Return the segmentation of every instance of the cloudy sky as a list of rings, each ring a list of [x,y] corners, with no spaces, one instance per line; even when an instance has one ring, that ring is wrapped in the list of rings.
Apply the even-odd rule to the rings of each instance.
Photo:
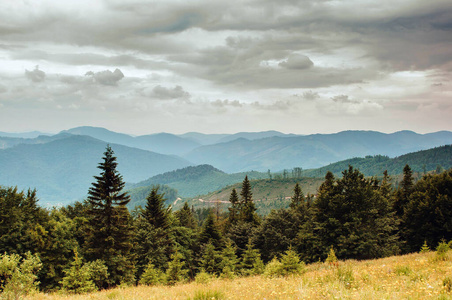
[[[385,132],[411,130],[422,133],[452,129],[452,0],[350,0],[346,1],[310,0],[245,0],[211,1],[77,0],[71,1],[39,0],[1,0],[0,5],[0,131],[17,132],[34,130],[54,132],[82,125],[106,127],[111,130],[133,134],[144,134],[160,132],[182,133],[193,131],[208,133],[227,133],[270,130],[301,134],[338,132],[344,130],[375,130]]]

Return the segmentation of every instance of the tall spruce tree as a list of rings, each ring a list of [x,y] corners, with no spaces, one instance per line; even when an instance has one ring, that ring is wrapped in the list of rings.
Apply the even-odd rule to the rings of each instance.
[[[297,182],[294,188],[294,194],[291,200],[290,207],[290,208],[294,209],[302,205],[304,205],[304,195],[301,188]]]
[[[259,219],[256,213],[256,208],[253,201],[252,196],[251,185],[249,181],[247,175],[244,180],[243,179],[241,194],[240,192],[241,197],[240,208],[240,219],[245,222],[248,223],[252,223],[257,225],[259,223]]]
[[[124,282],[130,282],[133,277],[133,266],[130,255],[132,232],[131,218],[126,205],[130,200],[130,196],[122,190],[125,184],[121,176],[116,169],[117,165],[116,158],[113,151],[108,145],[104,154],[103,161],[97,166],[101,171],[100,176],[93,176],[96,180],[92,185],[88,192],[89,195],[87,199],[90,205],[89,209],[91,230],[86,245],[86,249],[87,257],[92,260],[100,259],[104,261],[110,275],[109,280],[104,283],[105,287],[114,286]]]
[[[227,224],[228,222],[228,226],[229,226],[238,222],[240,209],[239,204],[239,200],[237,192],[235,188],[233,188],[230,195],[229,200],[231,206],[227,209],[229,209],[229,214]]]

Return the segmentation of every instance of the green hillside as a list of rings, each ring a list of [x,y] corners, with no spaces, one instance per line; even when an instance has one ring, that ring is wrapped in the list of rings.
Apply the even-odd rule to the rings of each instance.
[[[304,194],[315,194],[318,188],[323,181],[323,178],[289,178],[285,179],[266,179],[250,180],[254,200],[256,205],[258,215],[267,215],[272,209],[287,208],[290,202],[294,187],[297,182],[300,184]],[[173,210],[178,210],[183,206],[184,202],[188,201],[188,204],[196,209],[199,208],[218,207],[222,210],[226,210],[228,206],[229,197],[233,188],[235,188],[240,195],[242,183],[241,181],[214,192],[209,193],[205,195],[177,202],[173,204]]]
[[[306,170],[302,172],[303,176],[312,177],[323,177],[327,171],[331,171],[336,176],[340,176],[342,171],[351,165],[358,169],[366,176],[381,176],[385,169],[391,175],[401,174],[404,166],[407,164],[411,167],[412,171],[422,173],[436,170],[438,166],[444,169],[448,169],[452,167],[452,145],[443,146],[407,154],[392,158],[380,155],[372,156],[368,156],[364,158],[354,158],[334,163],[318,169]]]
[[[228,174],[209,165],[201,165],[197,166],[191,166],[162,174],[152,177],[144,181],[137,183],[134,187],[148,186],[158,184],[163,184],[177,190],[180,197],[193,197],[215,191],[234,183],[241,182],[247,174],[250,179],[259,179],[268,177],[267,173],[262,173],[253,171],[240,173]]]

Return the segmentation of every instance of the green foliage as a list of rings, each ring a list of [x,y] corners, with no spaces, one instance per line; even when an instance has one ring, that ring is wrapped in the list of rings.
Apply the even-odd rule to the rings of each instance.
[[[160,270],[155,268],[155,266],[151,263],[149,263],[143,273],[139,282],[140,284],[147,285],[153,285],[164,284],[166,281],[165,273],[164,273]]]
[[[90,204],[89,212],[90,216],[90,225],[91,229],[86,244],[86,255],[89,260],[93,260],[100,259],[104,261],[110,275],[104,287],[115,286],[123,282],[129,282],[133,277],[134,267],[131,260],[132,236],[132,221],[129,212],[125,205],[130,201],[130,197],[122,191],[125,184],[116,169],[117,165],[116,158],[112,149],[108,145],[102,161],[98,167],[101,171],[100,176],[95,176],[96,182],[94,182],[88,192],[88,201]]]
[[[69,292],[80,294],[95,291],[96,287],[95,283],[91,279],[91,273],[89,268],[87,265],[83,265],[82,260],[78,255],[77,249],[74,252],[74,260],[70,269],[65,271],[66,276],[63,279],[61,283],[63,289]]]
[[[448,240],[452,240],[452,169],[440,174],[427,174],[413,186],[408,202],[404,209],[403,220],[401,231],[402,235],[407,245],[407,250],[411,252],[417,251],[425,240],[430,245],[436,245],[443,239]]]
[[[207,290],[207,291],[203,289],[203,290],[197,290],[193,298],[188,298],[188,300],[220,300],[225,299],[225,298],[222,292],[214,290]]]
[[[448,252],[452,249],[450,249],[448,244],[444,241],[441,241],[438,245],[436,249],[435,261],[436,260],[441,261],[445,261],[449,260],[449,257]]]
[[[282,276],[282,264],[275,256],[265,267],[263,275],[267,277],[278,277]]]
[[[295,251],[290,248],[281,256],[280,263],[281,261],[281,272],[283,276],[291,275],[293,274],[295,275],[300,274],[305,271],[305,266],[304,262],[300,261],[299,257]]]
[[[230,278],[234,273],[239,262],[239,261],[236,254],[236,248],[235,248],[230,240],[227,240],[225,248],[222,249],[221,255],[221,259],[222,259],[220,264],[221,274],[225,277],[226,277]]]
[[[200,245],[209,244],[209,243],[213,245],[216,249],[220,249],[223,245],[224,244],[223,237],[215,221],[213,213],[209,214],[203,225],[200,235],[199,240]]]
[[[313,233],[315,237],[309,250],[315,253],[321,253],[322,258],[326,257],[328,249],[332,246],[336,249],[336,254],[338,258],[368,259],[391,255],[397,245],[397,237],[396,233],[397,225],[389,200],[382,196],[375,181],[364,178],[362,173],[350,166],[348,170],[343,171],[343,178],[335,180],[332,174],[327,174],[325,181],[319,189],[318,199],[314,203],[314,217]]]
[[[23,259],[19,254],[13,254],[9,255],[5,253],[0,255],[0,291],[3,291],[0,295],[2,299],[18,299],[26,295],[35,290],[38,284],[36,275],[42,265],[38,255],[33,255],[28,251]]]
[[[327,257],[325,261],[325,263],[333,264],[338,262],[338,260],[336,256],[335,252],[332,246],[331,247]]]
[[[133,209],[138,206],[145,207],[147,201],[146,199],[151,192],[153,188],[158,187],[160,193],[165,195],[165,205],[168,205],[174,202],[178,197],[178,192],[177,190],[166,185],[158,185],[154,185],[135,187],[130,188],[125,191],[130,195],[131,201],[127,205],[128,209]]]
[[[187,273],[188,271],[184,268],[185,264],[186,263],[181,260],[183,259],[182,255],[178,252],[176,251],[171,257],[172,260],[169,262],[167,271],[166,272],[167,283],[170,285],[173,285],[179,282],[180,282],[184,281],[187,277]]]
[[[222,270],[221,266],[222,258],[222,257],[219,252],[215,250],[215,246],[210,243],[206,244],[205,244],[202,250],[202,254],[200,262],[200,267],[206,272],[210,274],[214,274],[219,275]]]
[[[246,176],[242,183],[242,188],[240,194],[241,196],[239,208],[240,208],[239,217],[241,220],[247,223],[251,223],[256,225],[259,224],[259,218],[256,213],[256,209],[252,197],[251,185],[248,179],[248,176]]]
[[[249,242],[245,251],[242,258],[240,266],[241,270],[244,275],[255,275],[262,274],[264,271],[265,266],[264,265],[262,259],[261,261],[259,250],[253,248],[253,243]]]
[[[430,251],[430,247],[427,245],[427,241],[425,240],[423,245],[422,246],[420,250],[420,253],[426,253]]]
[[[109,276],[108,269],[104,261],[100,260],[96,260],[94,261],[88,262],[84,264],[83,268],[86,268],[90,276],[90,278],[94,283],[97,289],[101,289],[104,284],[107,280]]]
[[[193,229],[197,228],[197,222],[194,215],[192,211],[189,207],[187,202],[185,202],[183,207],[179,210],[174,213],[175,216],[179,222],[180,226],[181,226]]]
[[[195,282],[199,284],[207,284],[213,278],[212,274],[207,272],[202,268],[199,273],[195,276]]]

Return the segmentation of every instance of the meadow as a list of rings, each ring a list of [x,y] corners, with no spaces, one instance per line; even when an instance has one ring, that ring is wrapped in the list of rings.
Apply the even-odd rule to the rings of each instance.
[[[49,294],[37,293],[28,297],[32,300],[118,299],[179,299],[183,300],[208,299],[332,299],[443,299],[452,299],[452,252],[448,251],[447,256],[439,258],[437,253],[431,251],[424,253],[418,253],[364,261],[348,260],[330,264],[321,262],[307,265],[302,275],[271,278],[264,275],[229,279],[212,278],[202,283],[198,282],[181,283],[174,286],[141,286],[119,287],[113,289],[80,295],[57,293]]]

